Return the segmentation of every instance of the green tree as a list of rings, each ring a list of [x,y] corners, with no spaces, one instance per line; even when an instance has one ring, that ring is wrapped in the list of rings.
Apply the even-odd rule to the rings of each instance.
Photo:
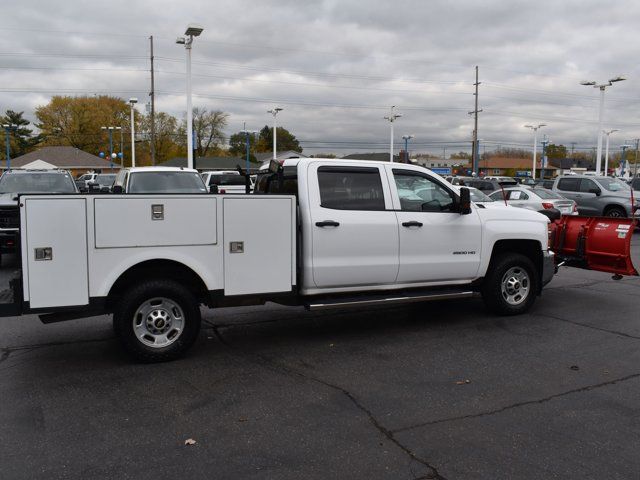
[[[20,156],[33,150],[42,140],[41,135],[33,135],[33,130],[28,127],[31,122],[24,118],[24,112],[18,112],[11,110],[7,110],[4,116],[0,117],[0,125],[9,125],[12,127],[10,133],[10,149],[12,158]],[[6,160],[5,138],[6,131],[2,130],[2,142],[3,148],[1,149],[0,157]]]
[[[120,126],[127,131],[129,126],[130,107],[123,99],[103,95],[99,96],[82,96],[78,97],[64,96],[53,96],[48,104],[36,108],[37,126],[41,131],[46,145],[69,145],[88,152],[96,153],[101,150],[107,151],[109,146],[108,133],[100,128],[104,126]],[[115,146],[119,143],[114,138],[114,151]]]
[[[545,151],[546,156],[550,159],[560,159],[567,158],[567,148],[563,145],[550,144],[546,146]]]
[[[246,134],[243,132],[239,132],[232,134],[229,138],[229,155],[245,158],[246,156]],[[257,134],[253,133],[249,134],[250,152],[249,156],[251,161],[255,161],[255,155],[258,142],[258,138]]]
[[[278,151],[284,151],[289,150],[301,153],[303,150],[295,136],[283,127],[277,127],[277,147]],[[257,148],[257,152],[265,152],[272,151],[273,145],[273,128],[266,126],[260,131]]]

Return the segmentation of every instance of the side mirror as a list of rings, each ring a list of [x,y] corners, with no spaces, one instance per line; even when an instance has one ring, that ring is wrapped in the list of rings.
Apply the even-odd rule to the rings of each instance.
[[[591,188],[590,190],[589,188],[589,193],[592,193],[596,195],[596,196],[600,196],[601,194],[601,190],[598,188]]]
[[[209,186],[209,192],[213,194],[218,194],[219,192],[219,190],[218,185],[214,184],[213,184]]]
[[[116,194],[120,194],[124,193],[123,187],[120,185],[114,185],[112,188],[112,193]]]
[[[469,189],[465,187],[460,187],[460,200],[459,213],[462,215],[466,215],[471,213],[471,206],[470,193]]]

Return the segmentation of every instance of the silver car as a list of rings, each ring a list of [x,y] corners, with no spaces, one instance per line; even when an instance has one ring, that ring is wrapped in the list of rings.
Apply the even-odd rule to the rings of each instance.
[[[549,209],[557,209],[564,215],[578,215],[576,203],[572,200],[566,198],[552,191],[542,188],[532,188],[520,187],[518,188],[505,188],[504,191],[499,190],[489,195],[489,197],[496,201],[503,201],[506,199],[507,204],[513,206],[538,211]]]
[[[621,180],[612,177],[579,175],[560,176],[554,182],[552,190],[576,202],[579,213],[586,216],[633,217],[638,218],[640,214],[640,199],[634,198],[634,206],[631,205],[632,192],[630,186]]]

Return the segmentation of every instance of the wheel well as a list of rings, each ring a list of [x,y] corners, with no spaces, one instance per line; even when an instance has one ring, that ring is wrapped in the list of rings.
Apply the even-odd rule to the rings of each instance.
[[[188,267],[181,263],[174,261],[173,260],[151,260],[139,263],[131,267],[122,274],[113,285],[110,290],[108,296],[108,304],[110,305],[114,299],[118,297],[130,287],[143,279],[154,278],[166,278],[176,281],[190,289],[199,301],[206,302],[208,290],[205,284],[198,274]]]
[[[606,215],[607,212],[614,208],[616,208],[622,210],[624,213],[626,217],[627,214],[625,209],[623,206],[616,204],[608,204],[603,210],[603,215]]]
[[[490,265],[498,255],[509,252],[510,253],[519,253],[529,258],[533,263],[537,269],[539,290],[541,290],[542,286],[543,260],[542,249],[541,242],[534,240],[499,240],[494,245],[491,256]]]

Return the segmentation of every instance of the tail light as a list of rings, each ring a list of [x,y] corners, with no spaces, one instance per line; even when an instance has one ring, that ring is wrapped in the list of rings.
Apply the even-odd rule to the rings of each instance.
[[[221,194],[225,194],[226,192],[226,190],[222,189],[220,189],[219,192]]]
[[[544,209],[551,209],[555,208],[553,203],[543,202],[542,205]]]
[[[572,211],[574,212],[577,212],[578,211],[577,206],[577,204],[575,203],[574,202],[573,207]]]

